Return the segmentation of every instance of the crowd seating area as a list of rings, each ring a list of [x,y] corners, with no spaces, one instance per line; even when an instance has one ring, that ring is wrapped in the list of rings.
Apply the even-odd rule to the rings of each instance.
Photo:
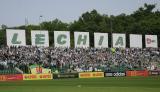
[[[2,46],[0,49],[0,70],[13,69],[17,67],[23,71],[25,73],[29,73],[28,69],[30,65],[41,65],[45,68],[49,68],[53,70],[53,72],[59,70],[57,71],[64,72],[76,72],[97,71],[113,71],[138,70],[145,70],[143,69],[152,70],[158,70],[160,66],[160,49],[158,48],[142,48],[144,49],[138,48],[124,48],[126,49],[120,48],[103,48],[99,49],[95,48],[65,48],[45,47],[26,46],[16,47],[12,47]]]

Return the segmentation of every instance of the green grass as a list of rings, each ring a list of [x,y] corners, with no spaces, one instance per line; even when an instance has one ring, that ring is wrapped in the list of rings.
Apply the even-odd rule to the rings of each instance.
[[[0,92],[160,92],[160,77],[105,77],[107,78],[102,78],[84,79],[65,79],[51,80],[25,81],[18,81],[4,82],[0,82]]]

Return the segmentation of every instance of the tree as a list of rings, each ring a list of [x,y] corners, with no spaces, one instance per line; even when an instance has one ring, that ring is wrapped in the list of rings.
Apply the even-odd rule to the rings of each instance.
[[[1,26],[2,30],[4,30],[8,28],[6,25],[2,24]]]

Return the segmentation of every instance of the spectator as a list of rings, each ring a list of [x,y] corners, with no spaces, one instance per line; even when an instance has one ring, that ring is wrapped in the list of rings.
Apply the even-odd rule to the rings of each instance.
[[[23,66],[27,67],[30,65],[37,64],[41,64],[43,67],[57,70],[63,70],[63,72],[68,72],[75,71],[79,72],[86,71],[112,71],[116,69],[120,70],[124,70],[133,69],[131,70],[138,69],[157,69],[158,65],[160,65],[160,52],[159,54],[160,49],[152,48],[146,48],[142,49],[138,48],[128,48],[124,49],[120,48],[112,49],[114,48],[103,48],[99,49],[93,48],[69,48],[45,47],[25,46],[17,47],[11,46],[13,47],[9,47],[5,46],[7,47],[1,47],[0,50],[0,68],[8,68],[19,67],[19,68]]]

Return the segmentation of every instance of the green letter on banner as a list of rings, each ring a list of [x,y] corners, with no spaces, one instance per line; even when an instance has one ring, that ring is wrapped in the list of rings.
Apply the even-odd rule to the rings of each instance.
[[[36,34],[35,37],[36,37],[35,42],[35,44],[44,44],[45,39],[45,35],[43,34]]]
[[[62,40],[62,38],[66,39],[68,37],[66,35],[62,34],[58,36],[57,39],[57,43],[62,45],[66,43],[66,41],[64,40]]]
[[[18,33],[14,33],[11,43],[12,41],[12,44],[21,44],[21,41],[17,41],[18,35]]]
[[[117,40],[115,45],[119,45],[119,43],[122,47],[123,45],[123,37],[118,37],[118,40]]]
[[[80,45],[82,41],[84,46],[86,44],[87,36],[88,35],[84,35],[84,38],[82,38],[82,35],[79,35],[77,43],[79,45]]]
[[[105,36],[100,36],[100,39],[98,44],[101,45],[102,45],[102,44],[104,37]]]

